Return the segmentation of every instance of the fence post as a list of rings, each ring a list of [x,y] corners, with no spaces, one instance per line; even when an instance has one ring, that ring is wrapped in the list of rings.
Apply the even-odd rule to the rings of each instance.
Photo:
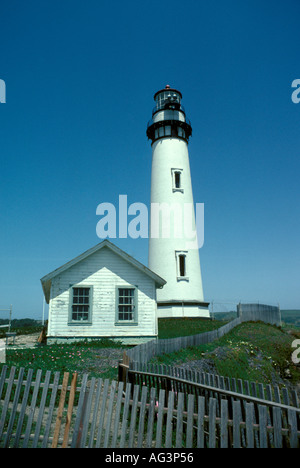
[[[74,373],[72,377],[69,401],[66,420],[66,424],[65,428],[63,441],[62,448],[66,448],[68,443],[68,439],[71,421],[72,414],[75,395],[76,390],[77,374],[78,373]]]
[[[52,448],[56,448],[57,446],[59,435],[61,424],[62,417],[64,406],[67,391],[67,387],[69,378],[69,374],[70,373],[66,372],[64,374],[62,387],[59,404],[58,411],[55,428],[54,435],[52,443]]]
[[[124,390],[126,389],[126,385],[128,381],[128,373],[130,360],[128,356],[124,350],[123,357],[123,358],[122,362],[119,362],[118,367],[118,382],[123,382],[124,384]]]

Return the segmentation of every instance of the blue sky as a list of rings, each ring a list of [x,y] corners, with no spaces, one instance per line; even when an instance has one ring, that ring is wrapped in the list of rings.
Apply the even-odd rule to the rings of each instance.
[[[195,203],[205,203],[205,241],[200,253],[205,300],[235,305],[239,300],[279,303],[282,308],[300,308],[300,238],[299,233],[300,105],[292,102],[292,80],[300,78],[299,53],[299,29],[300,3],[296,1],[237,0],[152,2],[130,1],[30,1],[2,0],[1,4],[0,53],[0,78],[6,82],[6,104],[0,104],[0,308],[12,304],[14,317],[41,317],[43,300],[40,278],[99,242],[96,232],[96,207],[103,202],[117,203],[119,194],[128,194],[128,202],[150,202],[151,146],[146,136],[146,125],[151,116],[153,93],[169,84],[182,92],[184,105],[194,128],[189,147]],[[115,239],[117,245],[147,265],[148,244],[146,239],[129,239]]]

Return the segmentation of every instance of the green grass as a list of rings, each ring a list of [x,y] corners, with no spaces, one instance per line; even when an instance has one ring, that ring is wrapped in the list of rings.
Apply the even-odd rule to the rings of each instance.
[[[213,361],[217,372],[220,375],[265,383],[273,383],[278,382],[282,379],[289,377],[289,381],[293,384],[300,383],[300,369],[293,364],[291,360],[292,350],[291,345],[296,335],[288,333],[278,327],[273,326],[259,322],[248,322],[242,324],[220,339],[208,344],[195,347],[191,347],[166,355],[159,356],[151,362],[156,362],[174,366],[188,362],[203,359],[208,359]]]
[[[247,322],[235,328],[221,339],[209,344],[196,347],[190,347],[169,355],[165,354],[156,358],[156,362],[172,365],[179,365],[185,362],[206,359],[213,361],[216,371],[220,375],[268,383],[280,378],[286,378],[289,371],[289,381],[294,384],[300,382],[300,369],[291,362],[292,349],[291,345],[294,339],[300,338],[300,329],[286,324],[281,328],[258,322]],[[101,340],[96,342],[51,345],[41,346],[31,349],[12,350],[8,348],[6,354],[6,364],[10,366],[65,372],[76,372],[80,375],[87,373],[91,376],[113,379],[117,379],[117,368],[116,359],[112,359],[104,350],[107,348],[120,351],[119,356],[126,347],[110,340]],[[226,322],[217,320],[187,318],[179,319],[158,319],[159,338],[171,338],[196,334],[213,330],[222,326]]]
[[[202,319],[196,318],[180,318],[168,319],[159,318],[158,321],[158,339],[175,338],[181,336],[186,336],[193,335],[210,331],[214,330],[222,326],[227,322],[219,320]]]
[[[6,352],[6,365],[10,366],[23,367],[26,369],[32,368],[35,372],[38,369],[72,373],[76,372],[80,375],[87,373],[91,376],[113,379],[117,379],[117,366],[116,359],[108,358],[107,354],[104,350],[108,348],[122,351],[122,344],[109,340],[101,340],[93,342],[85,342],[69,344],[44,345],[38,346],[33,349],[24,349],[14,350],[8,348]]]

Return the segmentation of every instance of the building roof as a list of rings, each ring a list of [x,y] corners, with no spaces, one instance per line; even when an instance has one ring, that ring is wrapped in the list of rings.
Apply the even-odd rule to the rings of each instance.
[[[118,247],[106,239],[105,240],[71,260],[40,279],[45,297],[47,303],[49,303],[51,286],[52,279],[88,257],[98,251],[104,248],[108,248],[121,257],[121,258],[147,275],[152,278],[155,283],[157,288],[162,288],[166,283],[166,281],[134,258]]]

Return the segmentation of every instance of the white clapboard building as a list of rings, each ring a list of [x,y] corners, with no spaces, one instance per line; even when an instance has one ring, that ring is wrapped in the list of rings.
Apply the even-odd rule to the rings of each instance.
[[[41,281],[46,301],[49,305],[47,340],[48,343],[107,338],[118,340],[126,344],[137,344],[157,337],[157,313],[156,290],[163,287],[166,281],[109,241],[104,241],[75,258],[42,278]]]

